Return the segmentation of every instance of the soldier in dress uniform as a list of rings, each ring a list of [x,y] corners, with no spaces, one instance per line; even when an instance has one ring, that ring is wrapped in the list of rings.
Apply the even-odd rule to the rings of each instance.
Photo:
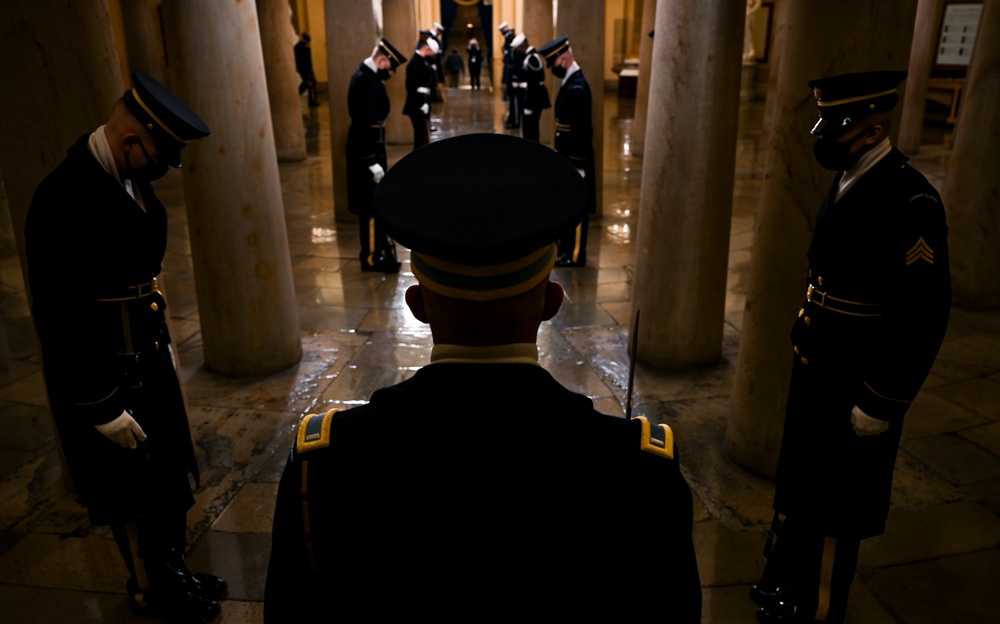
[[[764,553],[767,560],[761,580],[750,589],[760,622],[843,622],[861,540],[884,533],[889,508],[892,477],[905,414],[928,374],[947,330],[951,296],[945,211],[938,192],[889,141],[892,110],[899,99],[897,91],[906,71],[876,71],[818,79],[809,83],[819,107],[814,153],[819,165],[838,173],[819,212],[808,255],[807,292],[792,331],[793,368],[776,477],[775,518]]]
[[[387,159],[385,141],[385,120],[390,110],[390,102],[383,82],[407,59],[387,40],[382,38],[369,57],[364,60],[352,76],[348,93],[348,107],[351,120],[346,147],[348,210],[359,217],[360,258],[362,270],[383,272],[389,274],[398,272],[401,264],[397,261],[395,246],[375,220],[372,199],[376,186],[381,180],[387,168]]]
[[[502,81],[503,95],[506,107],[505,114],[505,129],[515,129],[520,127],[520,107],[515,105],[514,90],[511,77],[513,60],[513,51],[511,45],[516,35],[513,29],[509,27],[508,22],[504,22],[498,27],[504,39],[502,50]]]
[[[576,226],[568,230],[560,239],[557,266],[580,267],[585,266],[589,215],[596,213],[596,178],[592,115],[593,99],[589,85],[573,55],[568,37],[561,37],[543,46],[539,51],[554,76],[562,81],[555,103],[555,149],[570,160],[586,183],[588,194],[587,206]]]
[[[279,486],[265,594],[265,622],[299,621],[314,611],[316,597],[325,594],[324,609],[353,614],[376,603],[382,616],[432,614],[437,618],[468,617],[468,607],[523,616],[527,609],[572,617],[606,602],[623,609],[640,601],[659,605],[670,622],[700,623],[701,593],[692,540],[692,496],[678,465],[679,457],[670,427],[642,417],[628,420],[599,413],[589,398],[566,389],[539,365],[536,339],[540,324],[558,313],[564,289],[548,279],[556,257],[555,238],[575,221],[587,198],[583,182],[567,160],[540,144],[507,135],[473,134],[437,141],[404,157],[387,175],[376,193],[376,212],[393,238],[412,249],[411,261],[417,282],[406,291],[406,302],[416,319],[429,323],[434,342],[429,364],[401,383],[376,391],[367,405],[303,417]],[[456,183],[441,188],[436,182],[441,163],[449,163]],[[511,205],[509,192],[522,199]]]
[[[521,34],[516,37],[512,44],[516,53],[516,57],[520,59],[514,80],[518,95],[518,100],[521,106],[522,137],[537,142],[540,137],[540,116],[543,110],[552,107],[545,81],[544,63],[541,57],[529,43],[525,35]]]
[[[409,117],[413,130],[413,148],[416,149],[430,143],[430,110],[435,82],[434,71],[430,65],[438,50],[436,40],[428,37],[417,42],[415,51],[406,71],[406,88],[407,96],[402,113]]]
[[[44,373],[52,412],[73,483],[93,525],[109,525],[130,577],[125,584],[132,610],[143,615],[197,622],[213,620],[221,609],[215,601],[226,593],[227,582],[213,575],[189,571],[184,561],[187,510],[195,503],[188,475],[198,483],[199,475],[165,315],[166,302],[156,283],[167,244],[167,214],[150,184],[181,164],[181,152],[188,142],[209,135],[209,127],[183,101],[150,76],[137,71],[131,75],[133,86],[114,104],[108,123],[78,138],[66,157],[37,187],[27,214],[25,240],[33,318],[40,342]]]

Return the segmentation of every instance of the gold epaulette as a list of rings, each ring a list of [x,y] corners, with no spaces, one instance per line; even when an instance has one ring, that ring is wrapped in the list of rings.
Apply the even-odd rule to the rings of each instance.
[[[663,424],[655,425],[651,425],[647,418],[642,416],[638,416],[634,419],[639,421],[642,427],[640,443],[641,450],[647,452],[672,460],[674,457],[674,439],[672,429],[667,425]]]
[[[333,409],[323,414],[309,414],[302,418],[298,426],[296,437],[296,452],[303,452],[329,446],[330,440],[330,425],[337,410]]]

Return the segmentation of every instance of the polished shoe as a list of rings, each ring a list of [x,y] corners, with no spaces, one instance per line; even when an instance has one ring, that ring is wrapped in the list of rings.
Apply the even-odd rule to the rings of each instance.
[[[211,574],[191,571],[186,565],[183,555],[175,551],[168,555],[167,564],[171,571],[176,574],[182,591],[191,593],[208,600],[215,600],[223,597],[227,592],[228,584],[224,579]]]
[[[787,591],[784,587],[766,584],[767,583],[759,582],[750,586],[749,593],[751,600],[760,606],[773,606],[786,595]]]
[[[191,592],[180,591],[160,592],[152,589],[143,593],[137,593],[129,592],[129,607],[137,615],[173,622],[188,624],[192,623],[201,624],[213,621],[219,614],[221,609],[218,603],[201,597]]]
[[[814,621],[810,618],[803,617],[796,606],[782,600],[778,600],[775,604],[768,606],[760,606],[756,612],[756,620],[762,624],[798,624]]]
[[[575,262],[568,257],[560,257],[556,259],[555,264],[556,267],[584,267],[586,262]]]

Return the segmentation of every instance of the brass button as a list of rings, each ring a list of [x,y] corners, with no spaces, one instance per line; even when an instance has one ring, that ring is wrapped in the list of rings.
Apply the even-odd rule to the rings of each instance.
[[[159,343],[160,342],[156,341],[154,343],[155,350],[159,351]]]
[[[803,365],[808,365],[809,363],[807,358],[802,356],[801,361]]]
[[[804,318],[804,322],[806,325],[810,325],[811,323],[811,318],[807,316]]]
[[[150,306],[151,308],[154,312],[159,310],[159,307],[157,303],[156,302],[152,302]]]
[[[808,277],[812,277],[812,272],[810,268],[808,271]]]
[[[798,346],[797,345],[793,347],[794,353],[798,355],[800,352],[800,350]]]
[[[800,308],[800,309],[798,313],[798,317],[802,317],[804,314],[804,308]]]
[[[819,276],[817,280],[818,281],[818,285],[822,286],[824,281],[822,276]]]

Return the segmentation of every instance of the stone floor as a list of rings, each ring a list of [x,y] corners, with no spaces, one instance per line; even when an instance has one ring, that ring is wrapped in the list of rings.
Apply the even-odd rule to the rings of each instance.
[[[163,276],[204,480],[189,519],[190,563],[228,578],[230,590],[219,623],[259,623],[273,502],[293,427],[302,414],[365,401],[375,388],[401,380],[429,361],[430,331],[408,315],[402,293],[414,281],[405,251],[400,275],[362,274],[357,263],[357,226],[333,222],[328,113],[325,102],[318,110],[304,110],[310,156],[306,161],[279,166],[305,354],[298,366],[265,379],[227,380],[205,372],[180,176],[175,173],[156,184],[171,212],[171,235]],[[850,602],[849,623],[1000,622],[1000,313],[976,313],[955,309],[942,353],[907,420],[897,466],[893,507],[886,536],[865,542]],[[107,529],[89,527],[84,511],[63,487],[5,196],[0,195],[0,318],[0,620],[12,622],[139,622],[128,610],[123,589],[124,572]],[[746,588],[759,574],[764,526],[770,519],[771,482],[744,473],[724,457],[722,443],[740,333],[755,214],[762,178],[761,102],[741,107],[723,362],[699,373],[666,374],[639,366],[634,412],[670,422],[676,431],[696,501],[695,538],[703,584],[704,622],[754,622]],[[601,410],[622,415],[627,373],[623,324],[628,322],[641,159],[630,153],[633,101],[605,97],[605,217],[593,224],[587,268],[555,270],[555,278],[567,287],[568,305],[540,333],[541,362],[564,384],[594,398]],[[446,103],[436,109],[434,138],[476,131],[502,132],[500,99],[486,91],[448,90]],[[940,185],[948,155],[946,132],[928,127],[927,142],[915,164]],[[409,150],[400,145],[389,152],[393,162]]]

